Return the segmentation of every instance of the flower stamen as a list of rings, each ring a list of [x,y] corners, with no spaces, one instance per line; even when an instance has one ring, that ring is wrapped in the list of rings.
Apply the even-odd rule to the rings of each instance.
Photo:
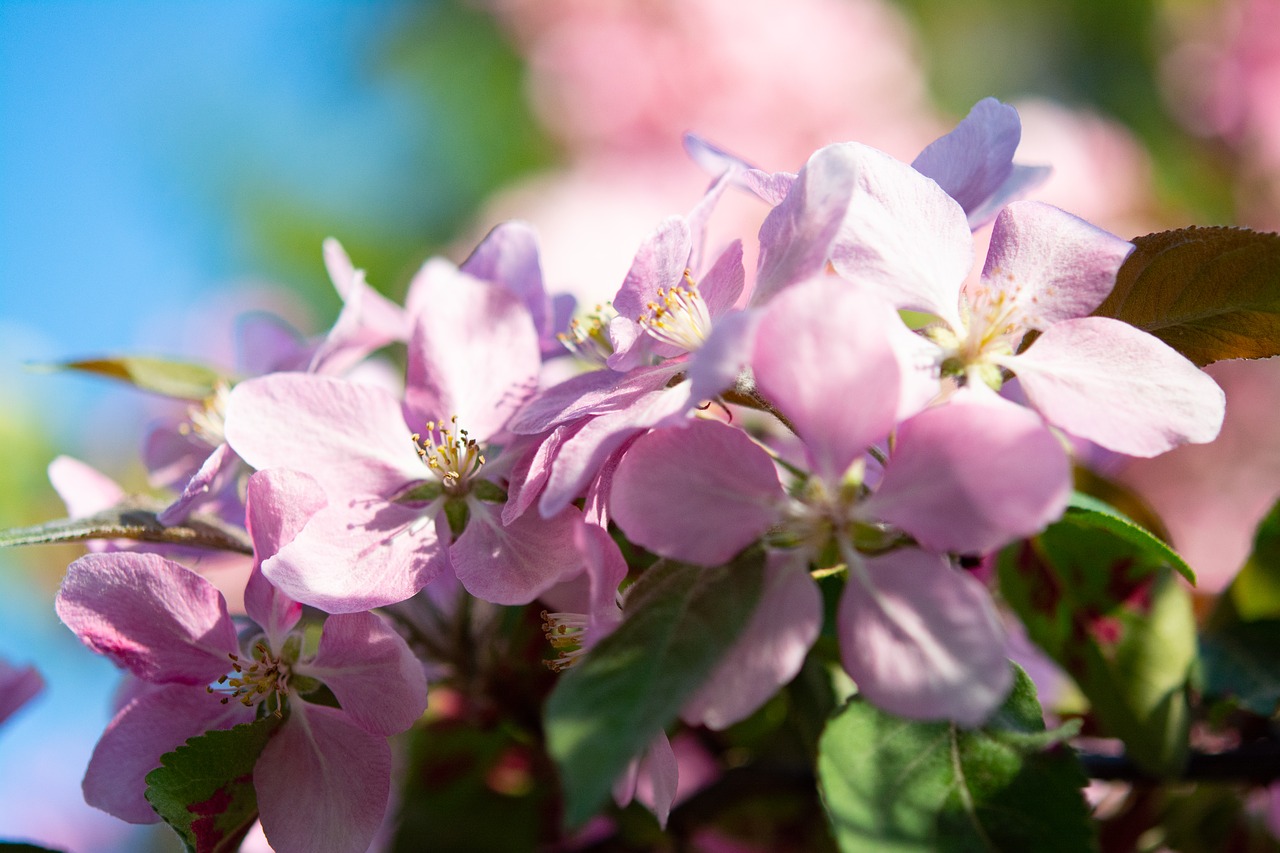
[[[658,288],[657,299],[647,304],[647,313],[639,318],[638,323],[654,339],[677,347],[685,351],[697,350],[710,334],[712,323],[706,302],[699,292],[690,270],[685,269],[683,282],[668,289]]]
[[[446,491],[453,495],[465,492],[467,485],[483,466],[486,460],[477,441],[471,438],[467,430],[457,428],[457,415],[451,418],[449,426],[433,421],[427,423],[425,437],[417,432],[412,435],[418,454],[428,467],[441,481]]]

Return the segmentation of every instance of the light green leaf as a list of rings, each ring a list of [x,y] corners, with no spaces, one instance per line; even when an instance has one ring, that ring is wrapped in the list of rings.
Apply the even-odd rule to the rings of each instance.
[[[1099,316],[1114,317],[1153,334],[1198,365],[1231,358],[1264,358],[1280,354],[1280,235],[1226,227],[1189,227],[1135,238],[1136,249],[1120,269],[1114,290],[1094,313]]]
[[[829,722],[820,742],[818,773],[824,805],[840,848],[847,853],[934,853],[938,851],[1026,851],[1076,853],[1097,849],[1082,789],[1088,781],[1072,752],[1055,746],[1076,731],[1072,726],[1047,733],[1031,680],[1017,669],[1014,688],[1007,702],[981,730],[965,730],[947,722],[927,723],[896,718],[860,700],[853,700]]]
[[[703,682],[746,625],[762,590],[763,554],[750,550],[724,566],[708,569],[672,562],[659,562],[646,571],[628,593],[624,622],[564,675],[547,702],[546,723],[548,747],[561,772],[565,796],[566,822],[573,827],[582,823],[596,812],[631,759],[639,755],[660,732],[675,720],[682,704]]]

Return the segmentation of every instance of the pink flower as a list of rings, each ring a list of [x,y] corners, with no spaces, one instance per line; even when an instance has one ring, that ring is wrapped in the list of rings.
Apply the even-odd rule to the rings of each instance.
[[[974,391],[898,423],[902,372],[890,340],[896,317],[892,310],[849,283],[824,278],[791,287],[770,301],[758,325],[751,363],[760,392],[790,424],[803,443],[808,472],[784,489],[771,456],[742,431],[712,421],[697,421],[681,429],[658,429],[636,440],[617,467],[611,498],[612,515],[631,540],[659,554],[703,565],[718,565],[761,538],[795,561],[846,565],[850,575],[839,610],[844,664],[869,700],[899,715],[979,724],[1002,700],[1010,682],[999,621],[983,587],[936,552],[981,553],[1038,530],[1061,513],[1070,489],[1065,451],[1037,417],[989,393]],[[816,593],[805,593],[806,576],[785,560],[771,567],[771,584],[779,584],[749,635],[773,639],[760,664],[773,671],[767,690],[728,671],[711,701],[724,709],[702,711],[703,720],[731,719],[766,697],[811,643],[821,619]],[[867,450],[894,430],[895,440],[882,470],[866,460]],[[903,546],[913,540],[928,551]],[[880,555],[865,558],[859,547]]]
[[[311,374],[278,374],[247,381],[234,388],[228,405],[227,438],[238,454],[256,469],[287,468],[307,473],[319,483],[329,500],[297,537],[263,566],[267,577],[292,597],[333,613],[359,611],[408,599],[440,573],[452,570],[471,594],[499,604],[527,603],[561,577],[579,571],[570,535],[576,509],[568,509],[547,520],[528,514],[503,519],[506,477],[517,461],[515,452],[498,452],[508,418],[536,389],[540,359],[538,337],[526,307],[509,289],[480,281],[440,261],[429,263],[415,288],[416,319],[409,347],[409,363],[404,404],[382,389]]]
[[[17,667],[0,658],[0,724],[5,721],[42,691],[45,685],[42,676],[33,666]]]
[[[873,149],[849,143],[843,155],[855,161],[859,185],[830,256],[839,275],[873,287],[900,308],[929,312],[941,320],[925,334],[937,345],[936,362],[944,375],[999,388],[1006,370],[1017,376],[1027,398],[1046,420],[1072,434],[1129,455],[1154,456],[1180,444],[1207,442],[1217,434],[1225,411],[1223,393],[1209,377],[1163,342],[1116,319],[1088,316],[1113,288],[1116,274],[1132,245],[1056,208],[1036,202],[1014,202],[997,217],[980,282],[961,291],[972,263],[973,247],[968,221],[956,202],[912,168]],[[1025,349],[1022,341],[1034,330],[1040,335]]]
[[[87,555],[72,564],[55,603],[60,618],[90,647],[141,679],[105,731],[91,759],[83,784],[87,803],[135,824],[159,820],[145,799],[145,775],[159,764],[160,756],[205,731],[231,727],[267,713],[286,715],[259,758],[253,776],[264,831],[277,851],[364,851],[381,823],[390,792],[391,758],[387,737],[409,728],[426,708],[426,684],[423,672],[404,640],[376,615],[366,612],[327,617],[315,652],[305,652],[300,624],[302,606],[275,590],[260,572],[261,562],[290,540],[318,505],[315,484],[299,474],[275,472],[250,478],[247,521],[254,540],[257,565],[245,595],[249,616],[258,624],[241,640],[221,595],[203,578],[158,555],[127,552]],[[309,697],[324,685],[341,705],[312,704]]]

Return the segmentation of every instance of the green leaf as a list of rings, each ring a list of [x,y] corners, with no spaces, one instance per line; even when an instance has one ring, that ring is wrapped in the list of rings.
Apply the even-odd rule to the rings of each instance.
[[[1114,317],[1155,335],[1199,366],[1223,359],[1272,357],[1280,353],[1280,235],[1226,227],[1191,227],[1135,238],[1136,249],[1121,267],[1114,290],[1095,312],[1096,316]]]
[[[709,569],[663,561],[648,569],[631,588],[625,606],[625,620],[616,630],[593,647],[580,663],[565,673],[549,698],[546,713],[547,747],[560,768],[564,787],[566,820],[573,827],[586,821],[604,801],[617,777],[677,715],[682,703],[700,686],[743,629],[758,600],[762,586],[763,554],[750,550],[725,566]]]
[[[241,531],[213,517],[192,516],[183,525],[165,526],[159,522],[157,516],[165,507],[160,502],[142,497],[132,497],[116,506],[90,516],[57,520],[33,527],[0,530],[0,547],[105,539],[125,539],[219,549],[252,555],[252,546]]]
[[[200,365],[146,356],[119,356],[31,366],[37,369],[68,370],[93,374],[119,380],[143,390],[166,396],[191,400],[202,400],[211,396],[220,384],[228,384],[226,379],[214,370]]]
[[[1148,773],[1159,776],[1176,774],[1185,762],[1189,724],[1188,685],[1197,660],[1195,623],[1189,596],[1171,569],[1177,565],[1170,550],[1141,529],[1107,513],[1075,507],[1035,539],[1006,548],[999,560],[1000,587],[1005,599],[1021,617],[1032,640],[1067,670],[1087,697],[1103,732],[1125,740],[1130,757]]]
[[[53,848],[49,848],[29,843],[19,842],[0,841],[0,853],[61,853],[61,851]]]
[[[1107,530],[1126,540],[1152,558],[1163,561],[1194,585],[1197,580],[1194,572],[1181,556],[1157,536],[1105,502],[1081,492],[1073,492],[1068,504],[1067,515],[1085,519],[1093,526]]]
[[[181,837],[189,850],[195,853],[234,853],[257,817],[257,802],[252,780],[254,766],[266,743],[281,721],[272,715],[256,721],[190,738],[185,745],[161,757],[161,766],[146,775],[146,798],[155,810]]]
[[[1255,535],[1252,553],[1229,587],[1229,595],[1240,619],[1249,620],[1280,618],[1280,503],[1277,503],[1259,525]]]
[[[1225,617],[1219,612],[1200,638],[1203,667],[1203,690],[1208,697],[1230,697],[1249,710],[1263,716],[1271,716],[1280,704],[1280,618],[1245,622]]]
[[[818,773],[824,805],[839,846],[845,852],[903,853],[913,851],[1026,851],[1074,853],[1098,849],[1083,794],[1087,779],[1072,751],[1058,746],[1076,727],[1047,732],[1031,681],[1019,668],[1012,693],[994,717],[980,730],[965,730],[947,722],[927,723],[896,718],[855,697],[828,725],[819,744]]]

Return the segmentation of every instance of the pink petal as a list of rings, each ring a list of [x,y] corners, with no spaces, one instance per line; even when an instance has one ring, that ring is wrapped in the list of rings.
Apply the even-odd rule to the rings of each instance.
[[[961,327],[958,311],[959,291],[973,263],[972,238],[964,210],[929,177],[879,151],[856,143],[845,143],[846,156],[856,163],[857,184],[839,234],[830,253],[835,270],[844,278],[866,284],[897,307],[933,313],[955,328]]]
[[[838,629],[844,666],[868,701],[887,712],[914,719],[955,721],[965,726],[978,726],[1004,701],[1013,680],[1004,653],[1004,632],[987,590],[971,576],[952,567],[944,557],[911,548],[866,561],[865,567],[851,567],[849,580],[838,608]]]
[[[254,545],[254,567],[245,589],[244,598],[247,615],[264,628],[274,649],[301,616],[302,606],[274,587],[261,573],[261,563],[274,555],[295,538],[309,519],[326,504],[325,497],[314,479],[304,474],[286,469],[274,469],[253,474],[248,480],[246,503],[246,524]]]
[[[2,723],[43,690],[46,685],[40,673],[32,666],[14,667],[0,658],[0,723]]]
[[[1022,328],[1043,330],[1060,321],[1085,316],[1097,308],[1114,287],[1117,272],[1127,256],[1133,251],[1133,245],[1083,220],[1047,204],[1028,201],[1011,204],[1001,212],[995,224],[980,284],[969,296],[975,304],[996,303],[1002,312],[1014,312],[1008,321]]]
[[[82,785],[85,801],[90,805],[131,823],[157,823],[160,819],[145,798],[145,775],[161,766],[160,757],[184,744],[186,740],[213,730],[225,729],[254,719],[254,711],[235,700],[222,705],[218,695],[207,692],[204,686],[171,684],[141,693],[124,705],[107,726],[90,759]]]
[[[657,299],[657,290],[680,284],[688,264],[692,246],[690,225],[684,216],[669,216],[642,243],[623,282],[611,303],[619,315],[635,321],[647,313],[649,304]]]
[[[660,732],[653,740],[641,759],[637,773],[636,798],[650,808],[657,820],[660,827],[665,829],[678,789],[679,767],[670,742],[665,733]]]
[[[609,370],[598,370],[574,376],[540,393],[522,408],[508,426],[516,434],[537,434],[587,415],[619,410],[628,406],[642,395],[666,386],[670,380],[684,368],[683,362],[673,361],[658,366],[619,373]]]
[[[1002,359],[1000,363],[1015,372],[1028,399],[1051,424],[1117,452],[1144,457],[1155,456],[1183,443],[1206,443],[1217,436],[1225,413],[1225,395],[1212,379],[1159,339],[1115,319],[1088,317],[1058,323],[1044,332],[1024,353]]]
[[[238,463],[239,459],[225,442],[216,446],[184,487],[180,496],[157,516],[157,521],[163,525],[175,525],[185,521],[188,516],[197,506],[201,499],[212,490],[219,481],[230,473]]]
[[[585,564],[574,545],[574,528],[581,521],[576,508],[567,508],[548,519],[536,513],[526,513],[507,525],[502,524],[499,510],[488,511],[473,500],[468,526],[449,551],[456,575],[468,592],[480,599],[498,604],[511,605],[528,603],[556,583],[580,572]]]
[[[779,295],[767,308],[757,327],[752,365],[760,391],[793,425],[806,446],[816,472],[829,482],[838,482],[852,462],[893,427],[899,403],[902,373],[887,331],[901,321],[890,307],[851,283],[827,277],[800,284]]]
[[[330,505],[318,511],[292,541],[261,565],[263,575],[285,595],[330,613],[358,612],[408,599],[449,566],[447,552],[440,542],[440,529],[448,536],[443,512],[426,516],[421,509],[386,502],[382,498],[355,497],[344,505]]]
[[[327,238],[323,244],[324,261],[332,284],[344,303],[355,300],[359,300],[363,326],[377,330],[386,341],[408,339],[409,324],[404,311],[400,306],[383,296],[365,283],[362,272],[358,275],[345,251],[335,238]]]
[[[745,629],[702,687],[687,700],[681,711],[681,718],[691,725],[704,725],[714,730],[722,730],[746,718],[798,673],[822,626],[823,617],[821,593],[807,571],[807,561],[802,555],[771,553],[761,599]]]
[[[709,315],[714,319],[718,318],[735,306],[742,294],[745,282],[745,270],[743,264],[743,248],[741,240],[733,240],[716,260],[712,267],[698,278],[698,289],[707,305]]]
[[[342,710],[295,702],[289,718],[268,743],[255,767],[254,780],[263,831],[277,853],[366,853],[385,815],[390,795],[391,753],[385,737],[370,733],[349,721]]]
[[[89,554],[71,563],[54,605],[60,618],[91,649],[147,681],[205,685],[229,671],[228,653],[239,652],[235,630],[222,595],[207,580],[179,565],[154,554],[131,552]]]
[[[326,619],[315,657],[295,665],[295,672],[316,678],[330,688],[351,720],[370,733],[388,736],[405,731],[423,714],[427,703],[427,684],[422,666],[404,640],[377,614],[366,612],[332,615]]]
[[[611,630],[622,617],[617,601],[617,592],[620,584],[627,577],[628,567],[617,543],[605,528],[589,523],[583,523],[574,529],[574,541],[585,562],[588,581],[588,607],[593,629],[588,636],[593,642],[601,636],[600,629]]]
[[[744,369],[749,366],[755,339],[756,327],[760,314],[758,309],[733,312],[718,317],[708,338],[699,349],[690,354],[687,362],[691,398],[698,401],[714,399],[723,392],[734,388]]]
[[[213,448],[206,440],[193,432],[183,432],[181,425],[186,423],[185,419],[175,419],[157,424],[147,432],[142,451],[143,461],[150,473],[149,479],[154,486],[171,489],[182,489],[208,457]]]
[[[115,481],[91,466],[72,457],[61,455],[49,463],[48,474],[51,484],[66,506],[69,517],[75,518],[91,515],[119,503],[125,496],[124,492]]]
[[[951,402],[924,411],[898,426],[897,439],[877,491],[858,510],[867,517],[891,522],[914,536],[922,546],[931,550],[982,554],[1016,539],[1037,533],[1063,513],[1071,490],[1070,464],[1062,444],[1035,414],[984,389],[956,395]]]
[[[760,536],[778,519],[783,493],[771,457],[740,430],[712,421],[691,421],[686,427],[658,429],[637,439],[624,456],[615,475],[610,504],[614,519],[630,540],[658,554],[706,566],[720,566]]]
[[[420,297],[427,304],[415,317],[414,331],[409,344],[405,407],[418,432],[427,420],[447,422],[456,415],[458,428],[468,430],[472,438],[482,442],[497,434],[537,388],[541,358],[537,332],[527,309],[511,291],[479,280],[460,271],[453,270],[427,278]]]
[[[248,380],[235,386],[228,397],[225,434],[231,447],[254,469],[290,468],[313,476],[329,495],[344,497],[353,494],[393,494],[406,484],[425,476],[425,469],[418,456],[397,400],[380,388],[326,376],[286,372]]]
[[[1050,171],[1047,167],[1017,167],[1012,161],[1021,136],[1020,121],[1016,109],[993,98],[985,98],[977,103],[955,129],[927,146],[913,162],[912,167],[938,183],[966,212],[971,228],[976,229],[990,221],[1002,207],[1047,178]]]
[[[855,187],[857,164],[846,146],[832,145],[821,149],[812,155],[791,186],[785,198],[767,216],[759,232],[760,252],[757,267],[757,281],[750,301],[753,306],[762,305],[791,285],[821,273],[825,268]]]
[[[508,221],[495,226],[461,265],[461,271],[481,280],[503,287],[515,295],[528,311],[540,338],[554,337],[550,300],[545,289],[535,231],[526,223],[517,221]]]

